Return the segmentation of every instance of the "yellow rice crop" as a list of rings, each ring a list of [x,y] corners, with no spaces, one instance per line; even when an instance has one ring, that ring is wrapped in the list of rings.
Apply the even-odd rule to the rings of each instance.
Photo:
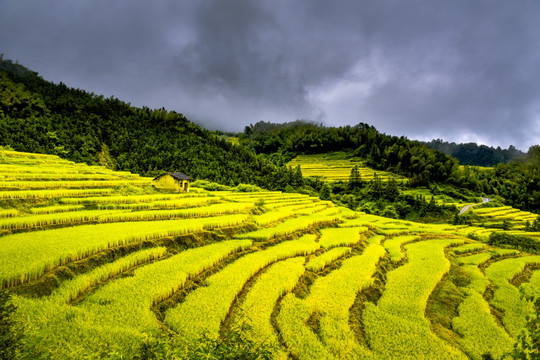
[[[122,204],[139,203],[152,202],[164,200],[178,200],[188,198],[201,196],[206,197],[206,194],[201,194],[186,193],[182,194],[159,194],[143,195],[121,196],[111,196],[105,197],[101,196],[97,197],[85,197],[81,198],[73,197],[68,197],[61,199],[61,202],[65,204],[81,204],[85,203],[92,204]]]
[[[329,265],[337,259],[351,252],[351,248],[347,247],[336,247],[310,260],[306,265],[306,269],[313,271],[320,271]]]
[[[355,300],[358,292],[372,284],[372,277],[376,270],[376,265],[386,252],[379,244],[370,244],[361,255],[354,256],[344,260],[340,268],[323,277],[318,278],[311,286],[309,294],[303,301],[289,294],[283,299],[280,312],[277,319],[280,331],[285,342],[294,356],[300,359],[341,359],[372,358],[371,351],[366,347],[358,344],[356,337],[349,325],[349,311]],[[318,314],[319,320],[318,337],[305,325],[312,314]]]
[[[283,294],[292,290],[300,277],[304,272],[304,257],[297,257],[281,261],[273,265],[265,272],[260,276],[254,285],[250,290],[240,308],[240,313],[250,321],[251,328],[247,330],[247,336],[256,343],[263,343],[272,345],[274,347],[273,354],[273,359],[288,359],[287,355],[280,348],[279,341],[271,323],[271,317],[275,304]]]
[[[156,247],[149,249],[141,250],[112,262],[99,267],[88,273],[80,275],[71,280],[63,282],[59,288],[55,290],[53,294],[48,298],[52,301],[65,302],[69,302],[73,300],[86,290],[99,283],[109,279],[138,265],[163,257],[168,250],[164,247]]]
[[[4,181],[0,182],[0,190],[9,189],[17,189],[21,190],[30,189],[75,189],[98,188],[102,188],[133,185],[149,185],[151,181],[148,179],[133,179],[131,180],[121,179],[111,180],[95,181],[91,180],[71,181]]]
[[[251,232],[238,235],[237,238],[244,238],[253,239],[257,241],[265,241],[277,237],[291,234],[297,231],[305,230],[315,226],[326,224],[339,221],[339,217],[334,215],[326,216],[310,215],[312,216],[302,216],[286,220],[272,228],[265,228]]]
[[[406,264],[388,273],[385,290],[377,305],[368,302],[364,311],[364,323],[367,337],[375,354],[380,358],[407,358],[468,359],[465,355],[459,352],[432,333],[430,324],[424,316],[428,298],[435,287],[450,267],[449,261],[445,258],[444,247],[454,244],[455,240],[429,240],[409,244],[405,246],[409,260]]]
[[[75,196],[86,196],[99,194],[103,195],[108,194],[113,192],[113,189],[110,188],[106,189],[84,189],[80,190],[74,189],[64,189],[58,190],[54,189],[46,190],[32,190],[10,191],[0,191],[0,199],[40,199],[55,198]]]
[[[16,216],[19,214],[18,210],[14,209],[8,209],[6,210],[0,210],[0,219],[3,218],[15,217]]]
[[[368,229],[364,227],[347,227],[345,228],[325,228],[320,230],[321,234],[319,241],[322,248],[328,249],[339,246],[349,246],[358,243],[361,239],[360,233],[364,232]]]
[[[270,264],[282,259],[312,253],[320,247],[314,240],[315,235],[307,235],[298,240],[287,241],[260,251],[246,255],[226,267],[221,271],[211,276],[206,280],[207,286],[199,288],[189,294],[179,306],[169,309],[166,314],[165,322],[189,342],[196,341],[204,335],[214,338],[219,336],[220,324],[225,318],[234,300],[243,287],[245,283],[261,269]]]
[[[78,260],[108,248],[121,245],[172,236],[178,236],[189,233],[202,231],[205,229],[238,225],[248,220],[248,215],[227,215],[223,216],[196,219],[140,222],[135,226],[130,222],[106,224],[89,225],[27,233],[8,235],[0,238],[0,258],[4,260],[0,264],[0,288],[4,288],[35,279],[42,275],[45,271],[68,262]]]
[[[509,282],[514,276],[522,272],[527,264],[540,264],[540,256],[526,256],[515,258],[505,259],[495,262],[485,269],[485,275],[494,284],[496,289],[493,298],[491,302],[493,306],[504,311],[503,323],[509,334],[515,338],[519,335],[521,330],[526,325],[526,316],[532,316],[534,313],[534,308],[531,303],[526,301],[521,297],[518,289]]]

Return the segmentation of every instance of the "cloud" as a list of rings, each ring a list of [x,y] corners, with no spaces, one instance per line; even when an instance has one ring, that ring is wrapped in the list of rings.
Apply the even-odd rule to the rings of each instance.
[[[5,55],[37,71],[47,79],[126,100],[137,106],[165,107],[181,112],[207,127],[236,130],[259,120],[283,122],[303,118],[338,125],[366,122],[389,134],[419,138],[440,137],[453,141],[472,139],[505,147],[512,143],[523,149],[539,142],[537,106],[540,95],[540,84],[536,80],[540,62],[540,3],[534,0],[523,0],[519,6],[506,2],[456,0],[451,2],[422,0],[402,1],[293,1],[204,0],[193,2],[124,0],[86,2],[0,0],[0,48]]]

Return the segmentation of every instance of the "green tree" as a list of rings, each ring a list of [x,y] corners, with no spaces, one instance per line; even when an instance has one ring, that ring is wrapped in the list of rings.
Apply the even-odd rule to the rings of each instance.
[[[538,216],[533,222],[531,226],[531,230],[534,231],[540,231],[540,216]]]
[[[304,181],[300,165],[296,165],[298,166],[294,169],[293,181],[292,179],[293,186],[298,188],[304,186]]]
[[[396,181],[393,177],[387,182],[385,192],[385,198],[391,201],[395,201],[398,197],[400,194],[398,186]]]
[[[349,178],[348,187],[349,191],[353,191],[361,187],[361,178],[358,167],[356,164],[351,170],[351,172]]]
[[[325,182],[321,188],[320,192],[319,193],[319,197],[323,200],[330,200],[331,196],[331,189],[329,185]]]
[[[14,359],[19,352],[20,342],[20,334],[14,329],[14,322],[12,319],[12,315],[16,309],[14,305],[10,301],[10,295],[5,291],[0,291],[0,359]]]

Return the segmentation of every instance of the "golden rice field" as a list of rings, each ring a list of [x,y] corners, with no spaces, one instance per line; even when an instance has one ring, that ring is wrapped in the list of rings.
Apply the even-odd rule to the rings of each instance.
[[[505,227],[509,230],[524,230],[526,226],[527,220],[531,225],[538,217],[539,215],[517,209],[510,206],[499,206],[497,207],[471,208],[469,211],[479,217],[479,220],[472,225],[491,227]]]
[[[491,247],[483,242],[493,230],[477,227],[420,224],[374,216],[346,209],[307,195],[265,191],[249,193],[230,191],[210,191],[194,188],[188,193],[165,193],[152,188],[150,179],[97,167],[71,163],[53,156],[2,151],[0,155],[1,182],[11,184],[0,189],[0,288],[11,292],[16,311],[13,319],[22,333],[22,350],[26,358],[75,359],[121,359],[142,358],[142,350],[162,338],[174,339],[178,347],[170,358],[180,358],[204,339],[216,339],[237,323],[250,322],[245,334],[256,343],[270,345],[275,359],[480,359],[488,353],[496,360],[511,350],[533,307],[520,297],[520,290],[540,295],[540,256]],[[458,295],[447,298],[444,289],[450,288]]]
[[[313,155],[299,155],[289,162],[286,166],[293,167],[300,166],[303,176],[312,177],[317,177],[329,181],[348,181],[353,167],[357,164],[362,181],[370,181],[374,179],[375,173],[381,181],[389,181],[392,177],[399,181],[406,179],[401,176],[384,171],[374,170],[366,166],[362,161],[351,159],[347,159],[331,154],[315,154]]]

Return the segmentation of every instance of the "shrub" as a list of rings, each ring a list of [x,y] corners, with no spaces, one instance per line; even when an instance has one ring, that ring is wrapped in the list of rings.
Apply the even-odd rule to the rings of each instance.
[[[518,336],[513,351],[505,356],[504,358],[520,359],[526,360],[533,359],[539,359],[540,357],[540,297],[528,296],[523,294],[522,296],[528,301],[532,303],[536,311],[536,315],[530,316],[527,317],[527,322],[526,326]]]
[[[536,253],[540,252],[540,242],[533,237],[525,235],[519,235],[511,234],[503,232],[492,232],[489,237],[488,244],[494,246],[509,245],[510,247],[525,251]]]
[[[160,339],[146,341],[141,347],[135,359],[160,359],[183,358],[196,360],[199,359],[229,359],[258,360],[269,360],[273,358],[273,347],[269,344],[263,343],[259,344],[250,339],[247,334],[250,328],[250,324],[245,321],[234,325],[229,331],[222,333],[219,338],[212,338],[204,336],[192,345],[186,348],[177,342],[181,339],[174,339],[164,336]]]
[[[16,309],[14,305],[10,303],[10,295],[5,291],[0,291],[0,359],[13,359],[19,351],[20,343],[19,345],[20,335],[14,328],[14,323],[11,316],[14,313]]]

